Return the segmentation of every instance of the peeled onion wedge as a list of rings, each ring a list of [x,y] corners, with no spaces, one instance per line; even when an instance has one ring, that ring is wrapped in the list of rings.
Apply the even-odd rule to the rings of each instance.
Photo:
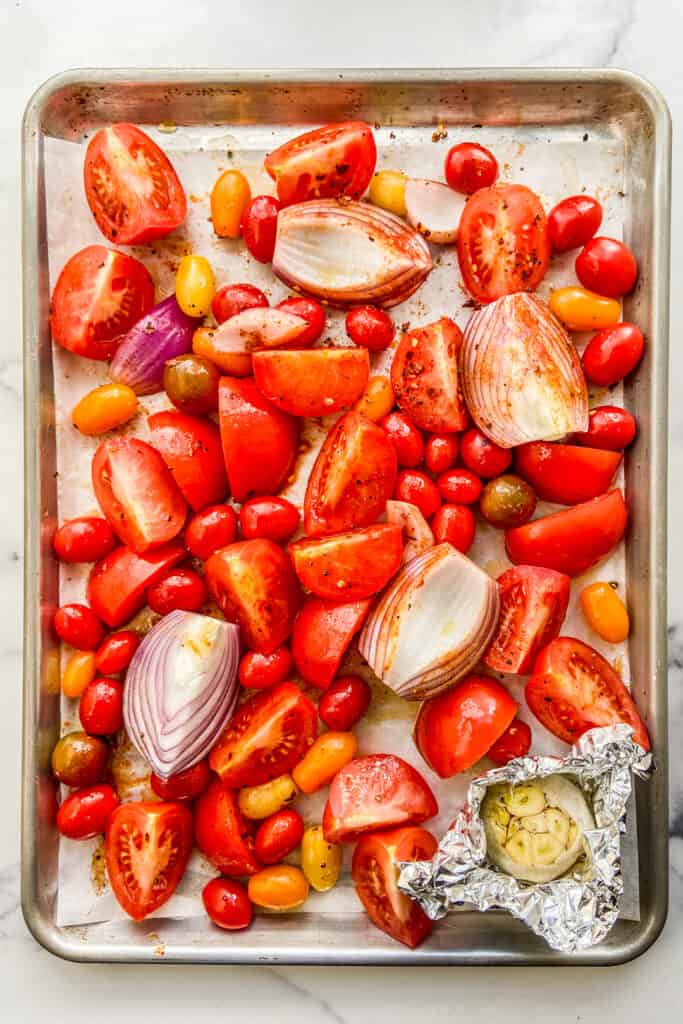
[[[410,179],[405,185],[405,197],[406,213],[409,223],[429,241],[438,244],[451,244],[456,242],[461,214],[467,197],[454,191],[448,186],[440,182],[428,179]]]
[[[222,353],[249,354],[257,351],[296,345],[298,338],[308,330],[310,325],[301,317],[285,310],[269,307],[258,307],[244,310],[226,320],[212,332],[212,344],[216,350]]]
[[[398,500],[389,500],[386,504],[386,514],[387,522],[402,526],[404,543],[402,562],[405,564],[428,549],[434,546],[434,535],[428,523],[419,508],[412,503]]]

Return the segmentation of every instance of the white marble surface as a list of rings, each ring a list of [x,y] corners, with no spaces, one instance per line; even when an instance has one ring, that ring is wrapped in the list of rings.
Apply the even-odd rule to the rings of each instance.
[[[0,307],[4,314],[0,345],[0,468],[5,508],[0,525],[0,774],[4,784],[0,844],[0,1019],[9,1022],[142,1020],[209,1021],[226,1012],[250,1023],[407,1021],[426,1015],[435,1023],[482,1013],[489,1024],[542,1019],[544,1012],[561,1021],[638,1020],[651,1011],[664,1023],[680,1018],[680,960],[683,946],[683,588],[675,585],[683,573],[683,535],[673,529],[670,540],[670,671],[672,735],[672,885],[669,923],[653,949],[634,964],[606,970],[499,969],[495,971],[427,969],[386,973],[376,969],[86,967],[62,963],[40,949],[28,935],[18,908],[18,852],[21,661],[21,489],[19,120],[33,88],[53,73],[72,66],[183,65],[237,67],[331,66],[606,65],[626,67],[651,79],[664,92],[674,118],[673,297],[683,292],[683,215],[676,188],[683,166],[683,141],[676,131],[683,118],[683,77],[680,66],[683,7],[675,0],[575,0],[570,4],[541,0],[424,0],[418,3],[354,0],[329,5],[325,0],[194,0],[190,3],[131,0],[0,0],[0,238],[6,258],[0,280]],[[670,429],[670,513],[677,523],[683,498],[683,408],[674,391]],[[672,313],[672,382],[683,378],[683,352],[677,338],[683,326],[683,314],[675,301]]]

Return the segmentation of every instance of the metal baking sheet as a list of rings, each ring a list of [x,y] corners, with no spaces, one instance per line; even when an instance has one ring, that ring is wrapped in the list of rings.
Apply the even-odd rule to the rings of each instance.
[[[24,825],[24,908],[28,924],[44,946],[73,959],[245,962],[408,963],[615,963],[638,954],[656,937],[666,914],[666,699],[664,501],[665,482],[669,128],[667,111],[658,95],[639,79],[621,72],[498,71],[494,72],[321,72],[299,73],[86,72],[65,74],[42,88],[28,107],[25,126],[25,299],[27,522]],[[633,873],[640,863],[638,885],[630,887],[629,900],[640,898],[640,913],[630,911],[601,946],[578,956],[560,958],[505,914],[455,914],[418,950],[409,952],[374,930],[342,897],[290,918],[260,917],[248,932],[227,939],[201,918],[156,917],[140,925],[93,914],[84,926],[65,926],[57,910],[58,844],[49,820],[50,785],[46,762],[59,727],[59,701],[54,689],[55,654],[45,628],[58,595],[57,568],[48,550],[57,510],[55,432],[64,428],[53,400],[52,351],[46,327],[49,298],[48,255],[52,275],[60,257],[48,243],[55,216],[67,216],[74,176],[64,173],[64,196],[59,191],[60,149],[77,149],[79,171],[84,139],[103,124],[129,119],[152,128],[169,121],[179,127],[173,135],[159,137],[175,161],[188,154],[233,152],[236,163],[259,162],[261,152],[306,125],[354,116],[377,123],[381,166],[420,160],[412,173],[435,174],[448,144],[475,132],[495,149],[505,173],[537,188],[546,203],[582,186],[602,189],[607,216],[617,217],[642,266],[638,290],[626,303],[625,315],[643,326],[650,342],[647,358],[628,390],[625,403],[639,416],[640,436],[626,463],[626,488],[634,515],[627,551],[628,597],[636,621],[629,652],[638,697],[654,739],[660,771],[638,802],[638,855],[626,860]],[[547,189],[535,169],[551,163],[563,169]],[[76,219],[72,250],[99,238],[81,237]],[[186,175],[190,159],[180,171],[192,199],[201,203]],[[422,321],[429,317],[430,296],[425,294]],[[60,516],[70,514],[61,491]],[[444,126],[450,140],[438,140]]]

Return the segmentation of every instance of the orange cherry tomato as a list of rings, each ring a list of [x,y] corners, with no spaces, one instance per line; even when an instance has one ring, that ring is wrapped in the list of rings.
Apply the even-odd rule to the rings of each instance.
[[[602,296],[578,286],[570,286],[554,290],[549,297],[549,306],[552,313],[571,330],[584,331],[602,329],[618,322],[621,314],[621,306],[618,300]]]
[[[234,169],[225,171],[217,180],[211,194],[211,217],[215,233],[221,237],[239,238],[241,234],[241,222],[243,214],[251,199],[251,191],[248,181],[241,171]]]
[[[62,679],[62,690],[65,696],[71,698],[79,698],[90,682],[94,679],[96,670],[94,649],[89,651],[75,651],[67,663]]]
[[[309,891],[309,885],[300,868],[284,864],[266,867],[249,878],[248,887],[248,895],[251,901],[258,906],[272,910],[287,911],[295,909],[302,905],[308,897]]]
[[[629,634],[630,626],[629,614],[625,605],[612,585],[606,582],[596,582],[589,585],[582,590],[580,597],[581,608],[585,618],[591,628],[604,640],[610,643],[619,643],[625,641]]]
[[[72,410],[72,422],[81,433],[90,436],[97,436],[124,424],[136,414],[138,406],[137,394],[126,384],[111,383],[95,388],[83,397]]]
[[[292,771],[292,776],[300,790],[305,793],[312,793],[328,784],[341,768],[353,759],[357,750],[357,740],[351,732],[326,732],[317,738],[299,763]]]
[[[383,375],[376,375],[369,378],[365,391],[354,407],[356,411],[362,414],[374,422],[378,422],[390,413],[394,406],[394,395],[390,379]]]

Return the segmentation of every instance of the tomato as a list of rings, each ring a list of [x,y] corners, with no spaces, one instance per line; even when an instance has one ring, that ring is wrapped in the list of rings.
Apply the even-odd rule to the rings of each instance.
[[[583,246],[595,235],[602,221],[602,207],[596,199],[587,195],[575,195],[561,201],[549,212],[547,221],[549,241],[554,252],[563,252]]]
[[[314,343],[323,334],[326,324],[326,315],[324,307],[316,300],[308,297],[293,295],[281,301],[277,307],[302,318],[308,322],[310,328],[297,336],[297,346],[305,348]]]
[[[619,454],[599,449],[539,441],[522,445],[517,448],[515,455],[517,472],[533,486],[539,498],[559,504],[572,505],[595,498],[607,490],[618,469],[623,457]]]
[[[144,555],[138,555],[127,547],[119,547],[97,563],[91,571],[88,582],[87,595],[89,603],[98,616],[111,628],[116,628],[130,619],[145,603],[146,589],[167,569],[181,561],[187,554],[182,544],[177,540]]]
[[[413,504],[417,507],[426,519],[431,518],[441,506],[441,499],[439,491],[433,480],[425,473],[415,469],[404,469],[399,473],[394,494],[395,499]]]
[[[354,853],[352,863],[352,875],[357,894],[373,924],[392,938],[414,950],[433,930],[433,923],[418,904],[398,888],[398,861],[430,860],[437,850],[437,842],[429,832],[421,828],[407,827],[360,837]]]
[[[528,675],[539,650],[558,635],[567,610],[570,593],[570,577],[562,573],[530,565],[519,565],[506,571],[498,577],[500,604],[500,612],[497,630],[484,659],[486,664],[495,671]]]
[[[360,306],[351,310],[346,314],[345,323],[346,332],[355,344],[374,352],[385,350],[390,346],[394,336],[394,325],[389,315],[384,311],[372,306]]]
[[[220,432],[213,422],[205,418],[199,418],[177,410],[166,410],[152,415],[147,419],[152,439],[186,500],[195,512],[221,501],[227,494],[228,486],[221,444]]]
[[[131,802],[118,806],[109,817],[105,840],[105,860],[110,883],[115,896],[122,908],[135,920],[141,920],[166,902],[173,894],[184,873],[192,848],[192,816],[189,810],[179,803]]]
[[[505,472],[512,462],[512,454],[509,450],[501,448],[493,442],[477,428],[472,427],[463,434],[460,441],[460,452],[461,458],[466,467],[478,476],[487,479],[495,477]]]
[[[641,360],[645,344],[644,338],[641,332],[635,325],[628,323],[621,323],[600,331],[590,340],[582,356],[582,367],[587,378],[591,383],[604,387],[610,387],[632,372]]]
[[[99,620],[93,611],[83,604],[74,603],[61,606],[54,615],[53,624],[59,639],[83,651],[91,651],[98,647],[104,637],[104,630]]]
[[[233,543],[237,535],[237,515],[234,509],[228,505],[216,505],[204,509],[192,518],[189,522],[185,532],[185,542],[189,551],[196,557],[205,560],[216,551]]]
[[[370,705],[372,694],[369,686],[365,680],[357,676],[342,676],[333,681],[321,696],[318,705],[318,713],[322,722],[331,730],[348,731],[356,724],[365,713]]]
[[[110,756],[110,747],[104,740],[91,736],[81,731],[74,731],[63,736],[54,747],[51,757],[51,768],[53,776],[63,785],[71,787],[79,787],[91,786],[100,782],[107,776]]]
[[[630,622],[628,612],[625,605],[617,593],[615,587],[606,582],[596,582],[582,589],[580,597],[580,605],[585,618],[590,627],[605,641],[611,643],[621,643],[627,639],[630,629]]]
[[[292,674],[293,662],[292,656],[287,646],[280,646],[270,654],[266,655],[251,651],[246,653],[240,660],[238,673],[240,684],[244,687],[250,689],[264,689],[274,685],[286,679]]]
[[[207,914],[213,923],[219,927],[229,931],[240,930],[250,926],[253,916],[253,907],[246,890],[243,885],[236,881],[219,877],[211,879],[204,887],[202,891],[202,900]]]
[[[298,439],[298,425],[295,419],[277,408],[264,398],[253,379],[242,379],[223,377],[220,384],[219,397],[220,427],[224,456],[232,495],[236,501],[241,502],[251,496],[276,494],[291,472],[297,455]]]
[[[88,143],[84,165],[84,178],[87,201],[98,226],[107,239],[122,245],[131,245],[148,242],[164,237],[184,222],[187,208],[185,192],[171,163],[159,146],[144,132],[133,124],[119,123],[99,130]]]
[[[260,862],[267,865],[274,864],[280,862],[300,844],[304,833],[304,823],[300,814],[292,809],[285,809],[277,812],[266,819],[261,823],[256,833],[254,845],[255,852]]]
[[[372,524],[384,510],[386,501],[392,495],[397,471],[396,456],[390,440],[381,428],[356,412],[352,411],[341,417],[327,435],[315,463],[308,481],[304,502],[304,530],[309,535],[326,534]]]
[[[606,237],[595,237],[588,242],[576,258],[575,267],[577,276],[584,287],[601,295],[618,298],[633,291],[638,275],[638,266],[632,251],[620,241]]]
[[[184,526],[187,508],[184,498],[159,452],[149,444],[131,436],[113,438],[101,443],[95,454],[92,465],[92,480],[96,498],[110,524],[124,543],[138,554],[143,554],[172,540]]]
[[[506,550],[510,561],[551,568],[572,576],[579,575],[608,555],[620,541],[626,529],[628,513],[621,491],[615,489],[592,500],[552,514],[506,532]]]
[[[132,631],[126,630],[113,633],[103,641],[96,651],[95,664],[97,671],[104,675],[112,675],[126,670],[140,642],[138,635]]]
[[[163,386],[170,400],[181,412],[193,415],[201,415],[215,411],[218,407],[218,391],[220,374],[213,362],[202,356],[189,353],[167,361],[163,374]]]
[[[457,436],[453,434],[433,433],[428,437],[425,447],[425,460],[428,470],[435,474],[440,474],[449,470],[456,462],[459,449],[459,444]]]
[[[569,330],[584,331],[602,329],[617,323],[621,315],[621,306],[618,300],[602,296],[579,286],[568,286],[551,291],[548,304],[551,311]]]
[[[290,634],[299,603],[299,593],[297,580],[287,555],[272,541],[265,539],[254,539],[235,543],[214,553],[206,562],[206,579],[210,592],[227,619],[238,624],[245,644],[251,649],[263,654],[270,654],[287,639]]]
[[[168,570],[154,582],[147,592],[147,602],[150,608],[159,615],[166,615],[175,610],[198,612],[206,602],[208,596],[206,584],[200,575],[191,569],[183,568],[173,568]]]
[[[544,210],[536,194],[523,185],[498,184],[475,192],[465,204],[458,229],[457,250],[460,269],[466,289],[477,303],[487,303],[511,293],[535,290],[545,275],[549,260],[549,251]]]
[[[244,786],[240,790],[238,796],[238,805],[244,816],[252,820],[264,820],[281,810],[293,801],[298,796],[298,789],[291,775],[287,772],[257,785]]]
[[[71,415],[72,423],[85,436],[98,436],[125,424],[138,412],[138,398],[133,389],[124,384],[111,383],[95,388],[84,396],[74,407]]]
[[[319,538],[304,538],[290,545],[289,550],[295,570],[303,586],[317,596],[334,600],[356,600],[371,596],[383,588],[397,571],[401,563],[403,551],[402,529],[399,525],[386,523]]]
[[[488,188],[494,184],[498,176],[498,164],[493,154],[486,148],[476,143],[468,142],[462,142],[452,147],[446,156],[444,170],[444,175],[449,186],[456,191],[466,194],[471,194],[482,188]]]
[[[205,759],[164,780],[153,772],[150,777],[150,785],[155,794],[163,800],[181,801],[186,800],[192,800],[199,796],[210,784],[212,777],[208,761]]]
[[[646,727],[639,715],[631,695],[618,675],[605,659],[589,645],[570,637],[559,637],[546,646],[537,657],[532,676],[526,686],[525,695],[529,708],[547,729],[565,742],[574,743],[588,729],[622,723],[630,725],[634,731],[634,740],[646,750],[651,749]]]
[[[85,688],[80,698],[79,709],[79,716],[82,726],[89,734],[106,736],[111,735],[123,727],[123,683],[115,678],[100,677],[92,680]]]
[[[66,798],[59,808],[56,820],[58,831],[67,838],[79,840],[91,838],[104,832],[110,815],[119,804],[119,799],[113,787],[105,783],[76,791]]]
[[[242,536],[246,539],[261,537],[281,543],[289,539],[298,527],[300,518],[299,512],[295,505],[283,498],[277,497],[261,497],[248,500],[241,507],[239,517]]]
[[[332,843],[352,841],[367,832],[409,824],[419,824],[439,812],[437,802],[428,784],[416,769],[401,758],[391,754],[372,754],[352,761],[340,770],[331,783],[323,817],[323,827],[325,838]]]
[[[466,505],[452,504],[445,504],[438,509],[431,524],[436,543],[447,542],[460,551],[466,554],[474,541],[476,530],[476,523],[474,515],[470,507]]]
[[[52,295],[50,310],[50,324],[52,335],[56,343],[75,354],[98,360],[110,360],[121,338],[154,304],[154,284],[148,271],[141,262],[129,255],[111,250],[98,244],[85,248],[70,258],[60,273]]]
[[[459,468],[448,470],[439,476],[436,482],[442,498],[445,502],[461,505],[473,504],[478,500],[482,490],[482,480],[471,470]]]
[[[288,350],[255,352],[252,357],[255,380],[264,396],[281,410],[299,417],[318,417],[350,408],[363,393],[369,377],[369,358],[366,350],[347,348],[320,348],[308,350]]]
[[[353,733],[345,732],[327,731],[317,738],[301,760],[292,771],[292,777],[302,793],[310,794],[329,784],[337,773],[354,758],[357,751],[357,742]]]
[[[381,420],[380,425],[390,438],[395,451],[398,464],[403,467],[412,468],[417,466],[423,461],[425,452],[423,437],[419,430],[407,416],[399,412],[391,412]]]
[[[428,431],[450,433],[464,430],[469,420],[463,400],[459,380],[457,355],[462,343],[462,334],[458,326],[448,318],[444,317],[434,323],[405,333],[401,338],[394,354],[391,370],[391,379],[397,403],[417,428]]]
[[[63,695],[69,698],[79,698],[95,675],[95,656],[93,651],[74,651],[67,663],[62,678],[61,686]]]
[[[214,184],[211,194],[211,217],[215,233],[220,237],[240,238],[241,233],[241,223],[244,211],[251,200],[251,192],[249,184],[243,173],[236,169],[231,169],[222,173]]]
[[[211,311],[218,324],[220,324],[243,311],[251,308],[266,308],[269,304],[266,295],[254,285],[249,283],[235,283],[223,286],[215,292],[211,305]]]
[[[256,196],[246,208],[243,215],[241,226],[243,239],[250,253],[258,262],[269,263],[274,253],[278,214],[282,204],[274,196]]]
[[[394,396],[390,378],[384,375],[374,375],[369,378],[363,394],[354,407],[356,411],[374,422],[378,423],[390,413],[394,406]]]
[[[637,428],[636,421],[632,414],[619,407],[606,405],[598,407],[589,412],[589,431],[573,434],[573,439],[576,443],[599,449],[611,451],[619,451],[629,446],[635,438]]]
[[[186,254],[180,261],[176,274],[175,293],[178,305],[184,314],[190,317],[200,318],[206,316],[211,307],[211,303],[215,290],[215,281],[212,268],[208,261],[205,257],[194,254]]]
[[[502,684],[490,677],[470,674],[451,689],[422,703],[415,724],[414,737],[417,748],[428,765],[442,778],[449,778],[474,766],[509,726],[517,712],[519,706]]]
[[[305,600],[294,624],[292,635],[292,653],[297,670],[305,681],[322,689],[326,688],[333,680],[353,637],[362,627],[372,602],[368,599],[345,603],[324,600],[317,597],[310,597]]]
[[[300,868],[283,864],[264,868],[256,875],[249,879],[248,888],[249,897],[256,905],[267,909],[279,911],[291,911],[302,905],[308,897],[310,887]]]
[[[497,765],[506,765],[509,761],[528,754],[531,744],[531,730],[527,723],[516,718],[490,748],[487,757]]]
[[[331,198],[341,196],[359,199],[365,191],[374,171],[377,153],[371,126],[363,121],[349,121],[330,124],[298,136],[279,147],[267,156],[264,162],[265,169],[275,182],[279,199],[286,205],[316,198]]]
[[[514,474],[504,474],[487,482],[482,492],[479,504],[480,513],[487,522],[498,529],[506,529],[522,525],[531,519],[536,509],[537,497],[533,489],[524,479]]]
[[[284,682],[256,694],[240,705],[210,754],[210,767],[220,775],[225,786],[235,787],[258,785],[289,771],[300,759],[313,741],[317,730],[317,716],[313,704],[292,682]]]
[[[369,198],[373,204],[400,217],[406,217],[405,191],[407,177],[403,172],[390,170],[382,170],[374,174],[369,185]]]
[[[72,563],[93,562],[107,555],[114,547],[116,543],[115,534],[107,520],[99,517],[77,517],[65,522],[57,530],[53,539],[53,549],[60,562]]]
[[[337,884],[341,873],[343,856],[343,850],[341,846],[327,842],[324,837],[322,826],[318,825],[308,826],[304,834],[301,845],[301,868],[309,884],[318,892],[327,892]]]
[[[261,867],[254,853],[253,827],[242,815],[238,807],[236,794],[215,777],[199,796],[194,806],[194,840],[200,851],[221,873],[231,876],[253,875]]]

